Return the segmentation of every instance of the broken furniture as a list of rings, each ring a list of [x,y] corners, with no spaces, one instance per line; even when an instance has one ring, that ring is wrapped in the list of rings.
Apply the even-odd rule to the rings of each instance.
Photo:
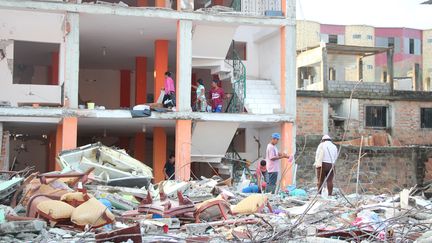
[[[149,213],[161,215],[163,217],[177,217],[181,216],[190,215],[195,212],[196,208],[192,201],[188,198],[183,196],[183,195],[179,190],[177,193],[178,202],[167,198],[167,197],[162,191],[160,194],[160,202],[155,202],[152,198],[150,193],[147,194],[147,198],[142,201],[138,208],[138,213],[144,213],[148,214]]]
[[[144,187],[148,188],[151,179],[153,178],[152,169],[141,162],[131,157],[122,150],[116,150],[105,146],[100,143],[96,143],[80,147],[76,149],[61,152],[57,158],[57,162],[64,171],[73,171],[84,172],[90,168],[94,168],[94,180],[97,182],[113,186],[119,186],[136,187],[140,188]]]

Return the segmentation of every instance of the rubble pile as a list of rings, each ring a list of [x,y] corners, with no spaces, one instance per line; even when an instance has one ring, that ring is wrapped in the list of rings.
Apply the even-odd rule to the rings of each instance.
[[[29,174],[29,170],[3,173],[3,179],[0,183],[1,193],[0,204],[0,242],[225,242],[234,241],[257,242],[271,242],[275,241],[294,242],[432,242],[432,205],[430,187],[405,189],[396,195],[344,195],[341,191],[337,191],[335,196],[318,196],[316,188],[303,190],[292,186],[277,194],[253,194],[243,193],[228,180],[216,177],[186,182],[180,181],[163,181],[157,184],[151,184],[148,179],[148,169],[140,166],[135,167],[133,162],[127,163],[129,167],[120,160],[133,160],[124,153],[115,157],[116,151],[95,145],[60,154],[58,160],[63,166],[62,172],[38,173]],[[132,186],[111,184],[120,182],[111,176],[120,175],[124,177],[126,172],[131,175],[129,181]],[[141,181],[142,187],[137,186]]]

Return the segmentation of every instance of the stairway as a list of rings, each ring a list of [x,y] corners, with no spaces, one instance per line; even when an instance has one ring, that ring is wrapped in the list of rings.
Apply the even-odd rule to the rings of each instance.
[[[273,114],[275,109],[281,109],[280,102],[280,95],[277,89],[271,80],[256,80],[248,79],[246,82],[246,93],[245,106],[248,112],[254,114]]]

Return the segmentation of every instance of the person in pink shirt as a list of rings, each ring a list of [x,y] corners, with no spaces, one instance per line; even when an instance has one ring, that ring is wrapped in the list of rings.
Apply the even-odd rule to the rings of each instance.
[[[280,138],[280,134],[278,133],[273,133],[271,139],[271,140],[267,147],[266,151],[266,155],[265,159],[267,164],[268,177],[267,192],[275,193],[280,167],[281,159],[286,158],[287,158],[289,162],[292,162],[293,157],[288,155],[284,153],[279,153],[279,152],[276,146]]]
[[[172,76],[171,72],[167,71],[166,73],[165,71],[165,78],[164,87],[165,95],[163,99],[163,103],[164,107],[175,107],[176,98],[175,95],[175,88],[174,81],[171,76]]]

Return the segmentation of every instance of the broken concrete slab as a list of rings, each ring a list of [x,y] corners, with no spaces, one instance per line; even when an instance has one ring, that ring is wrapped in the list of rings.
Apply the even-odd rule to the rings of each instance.
[[[12,234],[25,233],[30,232],[28,233],[35,232],[39,232],[47,228],[47,223],[44,221],[34,219],[36,220],[26,221],[21,221],[7,222],[0,224],[0,234]]]

